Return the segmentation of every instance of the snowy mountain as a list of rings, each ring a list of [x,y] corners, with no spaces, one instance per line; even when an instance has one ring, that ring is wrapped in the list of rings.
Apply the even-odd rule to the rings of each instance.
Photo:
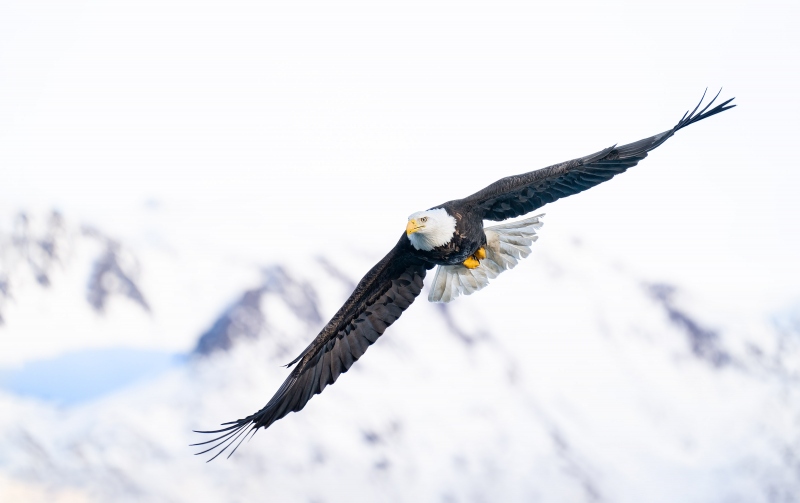
[[[320,502],[431,501],[788,502],[800,500],[800,316],[790,308],[771,313],[743,312],[660,278],[630,270],[578,240],[545,229],[531,256],[481,292],[446,305],[425,302],[424,293],[351,370],[298,414],[291,414],[244,444],[233,457],[206,464],[188,445],[206,438],[191,431],[242,417],[262,407],[288,373],[284,365],[301,351],[346,298],[361,275],[380,257],[380,250],[325,249],[325,257],[312,253],[272,263],[247,264],[158,240],[129,242],[57,215],[19,215],[0,231],[0,408],[0,500],[5,501],[289,501]]]

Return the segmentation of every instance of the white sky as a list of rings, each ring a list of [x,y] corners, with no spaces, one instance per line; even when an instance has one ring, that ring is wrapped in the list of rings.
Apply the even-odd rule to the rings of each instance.
[[[726,301],[769,305],[800,296],[799,167],[795,150],[800,122],[800,3],[787,1],[671,2],[519,2],[167,1],[4,1],[0,3],[0,210],[55,207],[125,238],[153,232],[252,260],[272,260],[301,249],[349,246],[381,253],[401,235],[408,214],[473,192],[500,177],[531,170],[668,130],[707,88],[737,98],[738,108],[683,130],[632,171],[590,191],[548,206],[541,247],[550,235],[580,236],[585,243],[655,279],[675,282],[723,295]]]

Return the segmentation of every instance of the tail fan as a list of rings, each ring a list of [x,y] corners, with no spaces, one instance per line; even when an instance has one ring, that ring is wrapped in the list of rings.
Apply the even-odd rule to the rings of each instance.
[[[536,231],[543,225],[541,218],[545,214],[542,214],[519,221],[483,228],[487,238],[486,256],[475,269],[469,269],[462,265],[438,266],[428,298],[429,302],[449,302],[462,294],[469,295],[487,286],[491,280],[507,269],[511,269],[517,265],[520,260],[528,256],[531,252],[531,246],[538,238]]]

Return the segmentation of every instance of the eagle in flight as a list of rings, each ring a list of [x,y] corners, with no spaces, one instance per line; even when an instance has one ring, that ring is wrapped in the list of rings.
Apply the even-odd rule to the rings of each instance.
[[[438,265],[430,290],[429,301],[448,302],[462,294],[470,294],[484,287],[501,272],[514,266],[530,253],[530,245],[537,239],[536,230],[541,226],[540,215],[507,224],[485,227],[483,221],[502,221],[524,215],[561,198],[573,195],[602,183],[634,166],[682,128],[736,106],[730,104],[732,98],[711,108],[719,93],[700,111],[706,93],[691,113],[687,112],[672,129],[626,145],[609,147],[593,154],[534,171],[501,179],[465,198],[446,202],[427,210],[410,215],[406,228],[394,248],[363,277],[345,303],[303,352],[286,366],[294,368],[275,394],[262,409],[242,419],[223,424],[221,429],[197,432],[216,435],[213,439],[192,445],[210,446],[197,455],[219,449],[209,462],[236,444],[227,456],[232,455],[248,434],[269,426],[289,413],[300,411],[314,395],[320,393],[351,367],[420,294],[427,271]]]

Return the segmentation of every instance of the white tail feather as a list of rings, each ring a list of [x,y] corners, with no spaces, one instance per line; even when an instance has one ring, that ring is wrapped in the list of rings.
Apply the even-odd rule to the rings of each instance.
[[[517,265],[520,260],[528,256],[532,252],[530,247],[538,238],[536,232],[543,224],[540,219],[545,215],[541,214],[533,217],[515,222],[483,228],[487,238],[486,255],[477,268],[469,269],[462,265],[438,266],[436,271],[428,298],[432,302],[449,302],[462,294],[469,295],[487,286],[490,280],[495,278],[506,269],[511,269]]]

